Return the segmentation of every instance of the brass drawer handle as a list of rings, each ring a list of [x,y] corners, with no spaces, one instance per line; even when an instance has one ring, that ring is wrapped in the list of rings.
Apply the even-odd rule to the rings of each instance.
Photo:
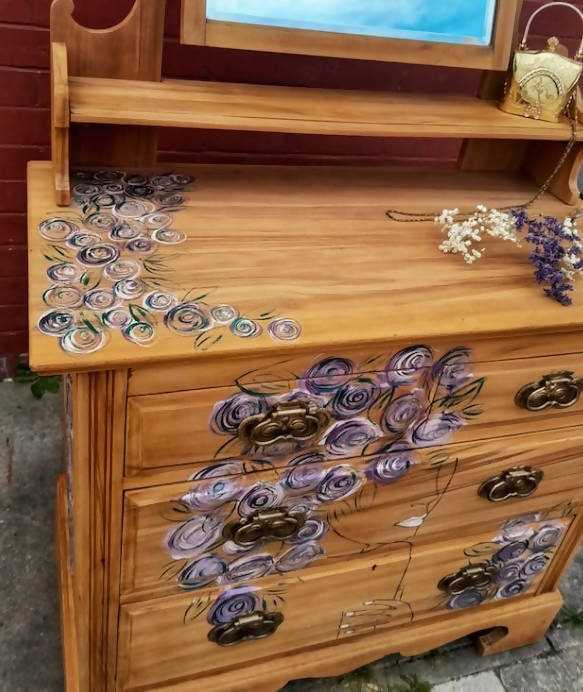
[[[231,646],[245,641],[261,639],[270,636],[275,633],[284,620],[284,616],[280,613],[269,613],[258,611],[237,618],[231,622],[216,627],[211,630],[208,635],[209,640],[221,646]]]
[[[544,375],[540,381],[523,386],[517,393],[515,397],[516,406],[532,411],[538,411],[550,407],[566,408],[576,404],[583,389],[583,378],[577,377],[570,371],[562,371]]]
[[[457,595],[469,589],[484,589],[491,585],[496,574],[496,568],[488,563],[471,564],[463,568],[456,573],[448,575],[440,580],[438,584],[438,588],[450,595]]]
[[[479,496],[491,502],[499,502],[504,501],[513,497],[527,497],[534,493],[537,489],[544,476],[544,472],[528,467],[515,467],[505,471],[498,475],[485,481],[478,489]]]
[[[252,416],[241,422],[238,429],[238,434],[240,438],[259,446],[269,445],[279,440],[294,440],[302,442],[309,441],[325,429],[331,420],[330,413],[306,400],[296,400],[273,405],[266,414]]]
[[[286,506],[267,510],[260,510],[247,517],[226,525],[223,531],[223,537],[227,540],[231,540],[240,546],[245,547],[254,546],[259,540],[285,540],[293,537],[306,521],[306,514],[299,512],[290,513]]]

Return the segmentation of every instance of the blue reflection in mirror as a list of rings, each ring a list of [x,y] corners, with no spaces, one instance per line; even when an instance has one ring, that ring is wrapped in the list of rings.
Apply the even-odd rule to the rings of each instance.
[[[207,0],[207,18],[222,21],[370,36],[421,40],[425,41],[463,44],[486,45],[491,43],[496,6],[496,0]]]

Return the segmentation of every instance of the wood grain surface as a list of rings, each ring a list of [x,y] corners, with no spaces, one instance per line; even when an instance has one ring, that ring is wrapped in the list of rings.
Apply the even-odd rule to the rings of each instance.
[[[532,195],[534,188],[526,179],[510,174],[489,174],[408,170],[200,166],[186,169],[198,179],[188,193],[187,206],[175,215],[174,227],[187,234],[187,241],[180,246],[178,256],[172,247],[161,249],[159,255],[169,268],[168,278],[178,290],[209,289],[208,304],[233,304],[243,315],[257,317],[266,311],[295,320],[302,328],[301,338],[293,342],[272,341],[266,333],[255,339],[224,338],[212,348],[218,358],[205,361],[219,371],[224,358],[269,353],[277,357],[300,350],[327,355],[343,344],[386,345],[394,341],[415,343],[445,336],[468,343],[470,337],[552,332],[559,343],[562,332],[576,331],[583,322],[582,302],[567,309],[544,297],[534,282],[526,251],[495,242],[489,243],[488,257],[470,268],[457,256],[443,256],[437,248],[442,236],[433,223],[403,224],[388,221],[384,212],[390,207],[436,213],[445,207],[471,208],[480,201],[497,207],[522,202]],[[47,277],[47,244],[37,231],[41,222],[67,213],[54,207],[50,163],[32,163],[29,171],[29,214],[31,366],[38,371],[66,371],[199,358],[194,339],[160,328],[154,342],[145,348],[130,343],[119,334],[112,334],[105,348],[92,354],[74,355],[62,352],[57,339],[40,334],[36,325],[46,308],[41,297],[51,284]],[[571,210],[547,195],[535,209],[562,216]],[[78,218],[79,210],[70,210],[68,218]]]
[[[503,112],[497,106],[497,100],[450,94],[420,94],[355,91],[201,81],[166,80],[154,82],[72,76],[69,81],[72,122],[129,125],[262,131],[353,136],[398,137],[424,137],[547,140],[567,141],[571,135],[571,127],[566,119],[558,124],[524,118]]]
[[[306,657],[316,647],[375,633],[384,629],[421,621],[444,612],[447,598],[436,586],[442,578],[468,564],[467,548],[489,543],[496,534],[484,527],[484,532],[470,537],[459,538],[410,552],[406,549],[378,559],[360,558],[333,570],[324,568],[304,575],[301,580],[290,575],[279,576],[265,582],[257,590],[258,599],[265,599],[266,612],[282,612],[285,620],[276,633],[266,639],[241,643],[226,650],[209,641],[206,637],[212,626],[207,620],[209,611],[205,604],[214,602],[219,592],[211,589],[201,594],[189,594],[122,606],[120,620],[119,688],[123,691],[191,678],[191,683],[211,672],[216,675],[228,670],[234,675],[240,666],[254,666],[274,657],[283,658],[295,650],[304,650]],[[540,573],[528,593],[535,594]]]
[[[419,450],[414,456],[416,463],[403,476],[388,484],[377,484],[369,477],[364,487],[345,499],[320,505],[314,515],[331,527],[321,540],[325,553],[308,567],[310,571],[334,564],[344,563],[362,553],[381,555],[399,550],[410,540],[419,545],[479,531],[481,526],[515,516],[546,512],[561,507],[565,513],[572,513],[583,497],[579,452],[583,444],[583,431],[578,428],[559,432],[507,437],[496,440],[457,444],[438,450]],[[125,496],[122,577],[123,600],[142,600],[179,591],[179,574],[189,560],[172,560],[165,543],[166,537],[185,521],[205,514],[201,509],[183,507],[178,501],[189,493],[207,496],[214,480],[200,480],[128,492]],[[492,503],[479,496],[477,491],[483,482],[513,467],[530,467],[543,472],[544,476],[537,490],[530,496]],[[245,491],[260,483],[282,484],[285,489],[286,469],[279,469],[223,479]],[[275,557],[287,548],[280,540],[258,544],[251,554],[267,552]],[[364,474],[374,461],[369,458],[345,461],[358,473]],[[417,526],[398,525],[415,517],[420,520]],[[281,505],[287,505],[294,500],[294,493],[282,498]],[[236,513],[223,521],[224,526],[238,519]],[[227,502],[221,512],[226,515],[233,507]],[[323,466],[328,470],[338,462],[330,461]],[[303,577],[306,567],[298,573]]]

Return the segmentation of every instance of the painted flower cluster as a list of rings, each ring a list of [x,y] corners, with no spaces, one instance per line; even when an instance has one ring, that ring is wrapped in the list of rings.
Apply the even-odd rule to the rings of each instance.
[[[174,517],[184,518],[166,535],[165,546],[175,564],[164,573],[178,581],[183,589],[197,589],[214,584],[234,584],[273,574],[283,574],[304,568],[326,553],[322,540],[329,531],[337,531],[337,508],[350,496],[356,497],[350,511],[360,511],[359,493],[365,489],[393,483],[404,477],[419,460],[419,449],[444,441],[467,420],[479,413],[472,402],[481,390],[483,380],[473,380],[466,368],[468,349],[454,349],[437,361],[428,346],[415,346],[398,352],[386,362],[386,370],[379,375],[353,375],[355,364],[344,358],[328,358],[312,366],[302,380],[302,388],[284,396],[315,396],[330,409],[333,421],[319,447],[301,451],[279,469],[268,459],[231,458],[204,468],[192,476],[193,486],[174,503]],[[270,551],[265,550],[266,540],[244,548],[229,539],[226,527],[236,520],[248,518],[260,511],[282,509],[293,515],[301,514],[306,521],[293,536],[283,541],[270,541]],[[213,429],[235,436],[241,420],[266,410],[271,397],[253,396],[247,386],[244,391],[217,405],[213,415]],[[364,454],[374,440],[379,447],[360,463],[336,463],[329,460],[356,452]],[[405,528],[419,527],[426,515],[406,519],[396,525]],[[249,464],[254,469],[270,470],[259,482],[250,483]],[[375,423],[367,416],[373,406],[380,401]],[[429,398],[436,392],[441,396],[437,402]]]
[[[166,547],[173,560],[184,560],[177,580],[184,589],[196,589],[216,583],[229,584],[255,579],[271,574],[283,574],[304,568],[325,553],[321,541],[330,528],[326,516],[330,506],[353,495],[366,483],[368,473],[344,463],[324,469],[324,455],[313,453],[297,457],[274,482],[262,481],[249,485],[244,473],[243,462],[229,461],[205,468],[191,479],[198,482],[178,500],[178,505],[192,517],[171,530],[166,537]],[[245,548],[224,537],[225,527],[231,522],[248,517],[261,510],[285,507],[290,515],[300,514],[307,519],[293,536],[277,543],[274,554],[262,551],[263,541]],[[376,482],[393,482],[405,473],[414,460],[411,451],[394,451],[370,462],[369,469]]]
[[[444,443],[469,420],[480,412],[472,402],[482,389],[484,379],[474,379],[467,368],[470,351],[462,347],[453,349],[437,360],[433,350],[425,345],[417,345],[398,351],[380,367],[380,371],[357,375],[359,368],[348,358],[326,358],[315,364],[296,380],[294,389],[275,396],[267,389],[240,384],[241,391],[215,405],[210,422],[211,431],[232,438],[223,447],[238,440],[237,433],[242,422],[250,417],[265,414],[277,403],[306,399],[327,411],[331,417],[331,425],[315,440],[310,441],[310,445],[323,452],[327,458],[355,456],[380,451],[387,443],[401,442],[408,448],[418,448]],[[302,446],[294,442],[283,441],[259,448],[247,447],[237,451],[243,455],[271,457],[280,456],[286,452],[295,453]]]
[[[534,276],[537,283],[544,286],[545,295],[568,307],[573,301],[568,294],[574,290],[574,278],[583,275],[583,243],[576,227],[576,216],[568,216],[561,222],[554,216],[530,217],[524,208],[505,210],[489,209],[479,204],[473,214],[460,213],[459,209],[445,210],[434,220],[448,236],[438,247],[443,253],[460,254],[466,263],[471,265],[485,255],[485,247],[475,248],[474,243],[482,243],[484,236],[491,236],[521,246],[521,233],[525,233],[524,239],[535,248],[527,255],[535,268]]]
[[[445,606],[450,609],[460,609],[476,606],[490,599],[505,599],[525,593],[532,587],[533,580],[543,572],[551,560],[551,554],[560,541],[566,528],[566,522],[555,520],[532,525],[539,517],[534,515],[505,522],[502,527],[502,534],[494,539],[494,543],[499,544],[498,548],[485,564],[492,569],[493,581],[490,586],[482,588],[468,588],[450,598]]]
[[[174,174],[147,176],[107,170],[92,173],[82,172],[74,174],[73,201],[79,212],[46,219],[39,226],[39,233],[47,242],[45,257],[48,262],[47,276],[51,283],[42,298],[49,309],[37,320],[42,333],[58,338],[63,350],[75,354],[92,353],[106,346],[108,332],[118,331],[130,342],[144,346],[152,343],[159,323],[176,334],[195,338],[195,347],[206,349],[220,341],[226,333],[242,338],[252,338],[264,333],[262,323],[267,323],[266,331],[273,339],[290,341],[299,338],[302,329],[295,320],[264,313],[255,320],[241,315],[236,307],[224,304],[212,305],[202,301],[209,295],[192,289],[187,291],[177,289],[172,282],[172,270],[164,261],[170,257],[159,253],[165,247],[179,245],[187,240],[185,233],[173,227],[173,214],[183,209],[187,201],[183,190],[194,181],[187,175]]]

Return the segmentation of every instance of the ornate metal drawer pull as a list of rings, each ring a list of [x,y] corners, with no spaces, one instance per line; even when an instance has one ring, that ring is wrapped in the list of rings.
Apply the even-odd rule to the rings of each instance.
[[[534,493],[537,489],[544,476],[544,472],[528,467],[514,467],[503,472],[497,476],[493,477],[482,483],[478,490],[479,496],[492,502],[499,502],[504,501],[513,497],[526,497]]]
[[[284,620],[284,616],[280,613],[268,613],[260,611],[256,611],[248,615],[239,617],[229,623],[215,627],[209,632],[208,637],[209,640],[222,646],[231,646],[245,641],[265,638],[275,633]]]
[[[526,385],[519,390],[515,397],[516,406],[532,411],[538,411],[550,407],[566,408],[576,404],[583,389],[583,378],[577,377],[570,371],[561,371],[542,376],[540,381]]]
[[[496,569],[487,563],[471,564],[463,568],[456,573],[447,576],[440,580],[438,584],[439,589],[451,595],[456,595],[461,593],[468,589],[483,589],[489,587],[493,580],[496,573]]]
[[[273,406],[267,413],[251,417],[241,422],[238,429],[238,434],[241,439],[248,441],[255,445],[263,446],[271,444],[279,440],[309,441],[325,429],[330,421],[330,414],[307,400],[296,400],[296,401],[280,403]]]
[[[259,540],[283,540],[291,538],[306,522],[306,514],[299,512],[290,513],[286,507],[281,507],[268,510],[260,510],[247,517],[226,525],[223,531],[223,537],[243,547],[254,546]]]

